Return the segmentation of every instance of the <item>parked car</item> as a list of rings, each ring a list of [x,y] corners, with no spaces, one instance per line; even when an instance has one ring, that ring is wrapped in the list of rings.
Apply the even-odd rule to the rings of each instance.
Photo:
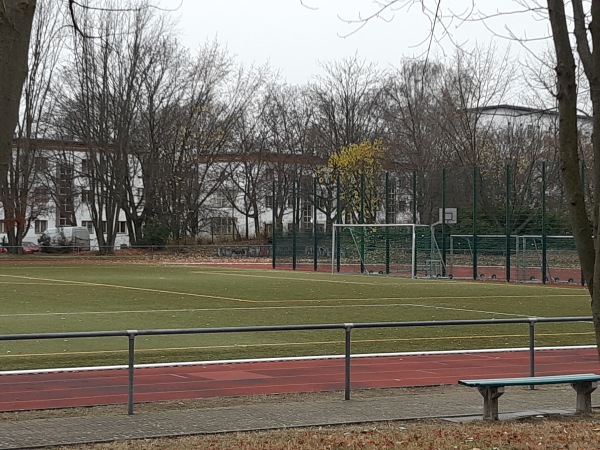
[[[27,241],[23,241],[22,244],[22,250],[23,254],[30,254],[39,253],[40,251],[40,247],[36,244],[32,242]]]
[[[23,241],[22,244],[22,253],[25,254],[30,254],[39,253],[41,249],[38,245],[32,242],[28,241]],[[4,246],[0,246],[0,253],[8,253],[8,249]]]

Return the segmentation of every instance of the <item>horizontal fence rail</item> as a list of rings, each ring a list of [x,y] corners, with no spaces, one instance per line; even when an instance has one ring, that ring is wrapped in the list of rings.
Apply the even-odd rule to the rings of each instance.
[[[201,328],[110,331],[47,333],[19,334],[0,334],[0,341],[13,341],[36,340],[90,338],[119,337],[128,337],[128,414],[132,416],[134,412],[135,338],[140,336],[207,334],[264,332],[304,331],[327,330],[343,330],[345,334],[345,385],[344,394],[345,400],[350,400],[351,366],[351,330],[356,329],[427,327],[469,326],[478,325],[525,324],[529,326],[530,375],[535,377],[535,323],[592,322],[592,317],[586,316],[579,317],[542,317],[498,319],[447,320],[437,321],[384,322],[327,324],[297,325],[237,327]]]

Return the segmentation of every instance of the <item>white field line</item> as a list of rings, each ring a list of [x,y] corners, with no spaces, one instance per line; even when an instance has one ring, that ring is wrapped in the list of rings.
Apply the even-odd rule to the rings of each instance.
[[[361,282],[342,280],[336,280],[320,278],[310,278],[288,277],[268,275],[260,275],[244,273],[237,271],[232,271],[222,270],[218,271],[202,270],[194,273],[245,277],[266,278],[277,280],[320,282],[342,284],[373,285],[379,286],[383,284],[388,285],[398,285],[416,283],[420,285],[438,285],[441,283],[454,283],[454,281],[447,279],[425,279],[421,278],[415,279],[410,278],[388,277],[390,276],[377,277],[378,282]],[[508,283],[504,286],[533,288],[534,289],[544,288],[559,289],[563,290],[567,289],[572,290],[580,286],[565,286],[545,285],[521,283]],[[484,284],[480,281],[472,280],[460,280],[461,284],[466,285],[488,286],[491,288],[492,285]],[[314,272],[295,271],[296,274],[308,275],[316,273]],[[331,276],[332,274],[324,272],[315,272],[323,276]],[[289,271],[281,271],[273,270],[270,272],[279,273],[289,273]],[[335,277],[343,275],[356,276],[356,274],[342,274],[335,274]],[[190,263],[191,266],[203,264]],[[357,274],[360,276],[368,277],[369,275]],[[586,287],[579,287],[583,290],[587,291]],[[186,263],[181,263],[181,265],[186,265]],[[247,268],[243,270],[249,271]]]
[[[153,314],[176,313],[205,312],[242,311],[292,310],[313,309],[331,309],[366,308],[410,307],[419,308],[441,310],[455,311],[507,316],[529,318],[540,318],[545,316],[538,316],[472,309],[429,305],[408,303],[391,303],[387,304],[365,304],[343,305],[321,305],[287,306],[247,307],[217,308],[199,308],[177,309],[145,310],[96,311],[70,312],[26,313],[6,314],[0,314],[0,317],[36,317],[59,316],[111,315],[118,314]]]
[[[52,283],[58,283],[72,285],[98,287],[105,287],[109,288],[147,292],[169,294],[169,295],[188,296],[202,298],[231,301],[249,303],[254,303],[254,300],[243,299],[227,297],[186,292],[172,291],[148,288],[109,284],[66,280],[61,280],[24,276],[0,274],[0,277],[4,277],[21,279],[47,282]]]
[[[195,366],[204,366],[251,363],[299,361],[340,359],[344,359],[345,355],[327,355],[323,356],[313,356],[293,357],[246,359],[207,361],[162,363],[148,364],[135,364],[135,369]],[[433,356],[438,355],[477,354],[515,352],[529,352],[530,350],[527,346],[522,348],[496,349],[464,350],[433,351],[419,352],[376,353],[366,354],[357,354],[351,355],[351,359],[387,357]],[[69,368],[62,368],[40,369],[9,371],[0,371],[0,376],[15,375],[37,374],[69,372],[94,371],[119,370],[128,369],[128,365],[114,365],[112,366],[100,366]],[[536,352],[543,351],[553,351],[587,349],[596,349],[595,345],[585,345],[581,346],[569,346],[541,347],[535,348]]]

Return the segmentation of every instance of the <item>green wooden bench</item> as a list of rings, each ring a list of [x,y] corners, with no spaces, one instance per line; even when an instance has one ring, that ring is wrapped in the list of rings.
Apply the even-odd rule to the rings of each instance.
[[[483,420],[498,420],[498,399],[504,392],[505,386],[528,386],[558,384],[571,384],[577,393],[576,414],[583,414],[588,415],[592,413],[591,394],[597,387],[598,381],[600,381],[600,375],[591,373],[582,374],[544,376],[510,378],[459,380],[459,384],[470,387],[477,387],[484,399],[484,405]]]

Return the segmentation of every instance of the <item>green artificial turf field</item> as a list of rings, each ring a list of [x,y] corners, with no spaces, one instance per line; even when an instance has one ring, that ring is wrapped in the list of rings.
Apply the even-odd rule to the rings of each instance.
[[[345,275],[184,265],[107,263],[27,263],[3,264],[0,268],[0,334],[97,331],[108,331],[245,326],[471,319],[577,316],[590,316],[589,297],[584,288],[438,280],[414,280],[376,275]],[[136,362],[143,363],[264,357],[341,354],[344,350],[344,330],[214,334],[140,337],[136,339]],[[352,331],[352,353],[360,353],[522,347],[528,346],[529,329],[526,324],[512,325],[366,329]],[[52,367],[125,364],[127,360],[127,337],[0,342],[0,370]],[[550,346],[594,343],[592,327],[588,322],[536,325],[536,346]]]

